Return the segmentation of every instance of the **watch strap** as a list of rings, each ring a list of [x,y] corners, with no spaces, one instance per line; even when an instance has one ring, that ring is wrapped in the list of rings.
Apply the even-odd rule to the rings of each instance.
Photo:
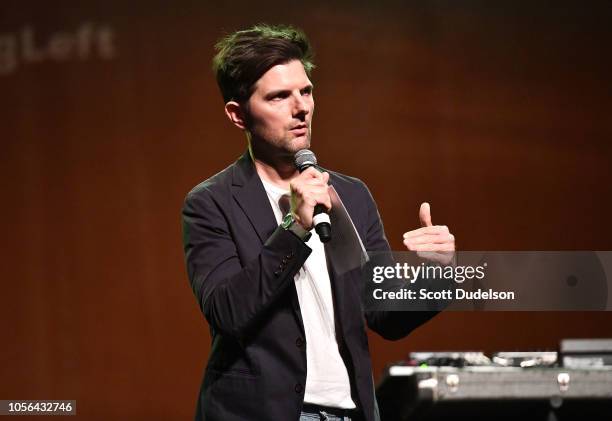
[[[291,232],[304,242],[308,241],[312,235],[311,232],[305,229],[297,222],[292,214],[288,213],[283,220],[282,224],[281,224],[284,229]]]

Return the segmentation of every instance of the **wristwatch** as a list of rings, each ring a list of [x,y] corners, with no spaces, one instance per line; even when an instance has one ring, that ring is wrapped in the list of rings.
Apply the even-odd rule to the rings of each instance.
[[[290,211],[283,219],[281,223],[281,227],[286,230],[291,232],[303,241],[306,242],[310,239],[311,235],[312,235],[310,231],[305,230],[296,220]]]

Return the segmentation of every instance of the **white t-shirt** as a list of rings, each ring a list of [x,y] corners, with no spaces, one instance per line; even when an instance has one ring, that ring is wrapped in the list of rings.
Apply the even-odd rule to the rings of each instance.
[[[335,333],[334,312],[330,278],[328,272],[324,247],[314,229],[312,235],[306,244],[313,250],[298,273],[294,277],[295,285],[300,306],[306,337],[307,377],[305,391],[304,402],[325,406],[352,409],[357,407],[351,397],[350,382],[347,370],[339,352]],[[282,196],[291,193],[262,180],[278,224],[282,221],[283,216],[279,203]]]

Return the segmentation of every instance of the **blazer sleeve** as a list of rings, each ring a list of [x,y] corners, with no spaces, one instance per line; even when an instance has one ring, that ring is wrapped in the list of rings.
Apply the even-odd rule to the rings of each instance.
[[[213,193],[206,189],[202,189],[187,195],[182,212],[183,234],[183,242],[188,276],[195,295],[206,318],[212,329],[234,337],[242,343],[269,307],[273,305],[292,283],[294,276],[301,268],[311,251],[307,245],[293,234],[279,226],[263,245],[257,258],[243,264],[239,258],[235,241],[231,233],[226,213],[215,199]]]
[[[365,311],[365,317],[368,327],[386,339],[391,340],[397,340],[403,338],[415,329],[429,320],[438,313],[434,311]],[[362,185],[365,191],[365,198],[364,202],[367,206],[367,221],[365,243],[365,247],[368,252],[386,252],[391,253],[390,247],[384,232],[382,221],[376,205],[370,192],[365,184]]]

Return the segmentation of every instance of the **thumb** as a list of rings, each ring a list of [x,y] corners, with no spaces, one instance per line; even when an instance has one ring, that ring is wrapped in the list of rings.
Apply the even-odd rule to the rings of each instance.
[[[422,227],[427,227],[432,226],[430,207],[429,203],[425,202],[421,204],[419,212],[419,216],[420,222]]]

